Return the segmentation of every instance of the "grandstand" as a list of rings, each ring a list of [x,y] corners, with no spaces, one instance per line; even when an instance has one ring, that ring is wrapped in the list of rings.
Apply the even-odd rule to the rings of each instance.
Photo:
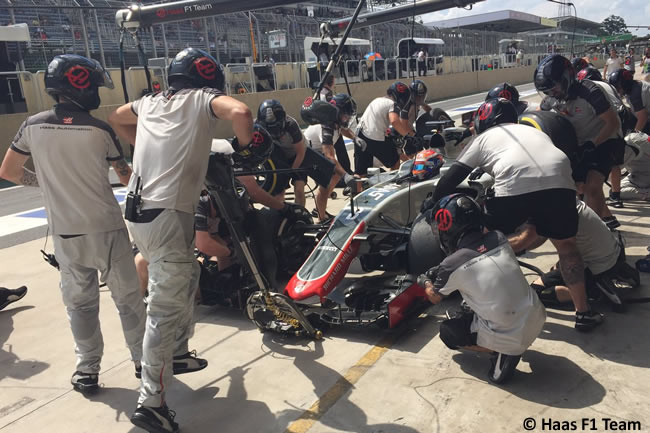
[[[333,0],[324,5],[320,2],[302,2],[283,7],[240,13],[220,15],[210,18],[169,23],[140,31],[139,36],[148,57],[173,56],[178,50],[191,45],[208,50],[223,63],[243,63],[253,53],[249,23],[250,18],[259,61],[268,56],[278,62],[295,62],[304,60],[303,39],[307,36],[318,36],[318,27],[321,22],[351,15],[357,2],[353,0]],[[1,70],[16,70],[22,58],[26,71],[43,70],[55,54],[70,53],[87,55],[100,61],[107,67],[119,67],[119,31],[115,24],[115,11],[127,7],[131,2],[112,0],[0,0],[0,24],[28,23],[32,40],[27,43],[7,43],[9,59],[0,65]],[[396,22],[353,31],[351,37],[373,39],[375,50],[389,57],[395,55],[397,40],[410,36],[411,26],[406,19]],[[125,61],[127,66],[137,66],[143,64],[131,38],[125,38]],[[285,31],[287,43],[285,48],[269,49],[268,31]],[[417,23],[414,36],[429,37],[435,32]],[[402,2],[369,2],[368,9],[396,5]],[[162,2],[141,1],[145,4]]]

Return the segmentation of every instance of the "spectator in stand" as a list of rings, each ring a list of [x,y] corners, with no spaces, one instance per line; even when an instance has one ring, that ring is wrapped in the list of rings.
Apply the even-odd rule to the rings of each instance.
[[[610,58],[608,59],[604,68],[603,75],[607,81],[611,74],[622,67],[620,58],[618,56],[615,48],[611,48],[610,53]]]

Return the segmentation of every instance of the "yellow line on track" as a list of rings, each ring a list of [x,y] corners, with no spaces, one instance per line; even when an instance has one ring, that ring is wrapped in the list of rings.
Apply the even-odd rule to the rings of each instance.
[[[305,433],[309,431],[315,423],[337,403],[366,373],[392,346],[398,338],[399,334],[390,334],[381,339],[378,343],[361,358],[329,389],[307,410],[295,421],[288,426],[284,433]]]

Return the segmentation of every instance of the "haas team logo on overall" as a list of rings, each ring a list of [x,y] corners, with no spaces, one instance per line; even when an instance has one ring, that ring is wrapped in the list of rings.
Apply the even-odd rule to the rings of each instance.
[[[216,70],[217,66],[213,61],[206,57],[201,57],[194,62],[198,74],[204,79],[211,80],[215,79],[216,75]]]
[[[505,89],[501,91],[498,96],[505,99],[512,100],[512,95],[510,91]]]
[[[67,77],[69,83],[74,87],[78,89],[87,89],[90,85],[89,72],[86,68],[79,66],[73,66],[65,73],[66,79]]]

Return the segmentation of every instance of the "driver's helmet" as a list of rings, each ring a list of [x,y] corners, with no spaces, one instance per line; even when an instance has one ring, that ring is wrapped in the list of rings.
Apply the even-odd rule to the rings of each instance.
[[[568,59],[558,54],[553,54],[543,59],[537,67],[534,74],[534,83],[537,91],[560,101],[567,100],[569,89],[575,82],[575,72],[571,63]]]
[[[471,231],[482,231],[484,227],[484,215],[479,205],[470,197],[464,194],[456,193],[441,198],[427,217],[435,234],[437,230],[441,248],[448,255],[454,253],[458,248],[459,242],[464,235]]]
[[[591,66],[587,66],[578,72],[576,77],[578,82],[582,82],[585,78],[592,81],[603,81],[601,73],[595,67]]]
[[[249,169],[253,169],[264,163],[271,155],[273,148],[273,140],[271,136],[264,127],[256,123],[253,127],[252,139],[250,144],[246,148],[239,144],[236,137],[232,140],[232,144],[234,151],[232,157],[234,165],[239,168]]]
[[[514,104],[510,101],[504,98],[499,98],[486,101],[479,108],[474,119],[474,127],[477,134],[481,134],[491,127],[506,123],[517,123],[518,117],[518,113]]]
[[[413,177],[420,181],[426,180],[435,177],[440,173],[440,169],[445,162],[442,156],[433,149],[426,149],[417,153],[411,169],[411,173]]]
[[[407,109],[411,98],[411,92],[409,86],[401,82],[397,81],[390,85],[387,91],[387,95],[395,102],[397,107],[401,110]]]

